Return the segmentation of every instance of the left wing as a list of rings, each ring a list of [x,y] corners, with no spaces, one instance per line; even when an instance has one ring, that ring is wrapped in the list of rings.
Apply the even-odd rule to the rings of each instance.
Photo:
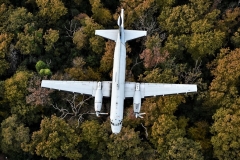
[[[95,93],[97,89],[97,86],[98,82],[94,81],[68,81],[50,80],[42,80],[41,87],[66,91],[78,93],[89,95],[91,95],[94,97],[95,97]],[[111,82],[109,81],[103,81],[102,84],[102,93],[104,97],[110,97],[111,86]]]
[[[193,84],[174,84],[156,83],[140,83],[140,88],[141,96],[142,98],[152,96],[166,95],[173,94],[187,93],[192,92],[197,92],[197,85]],[[133,97],[134,95],[136,83],[134,82],[126,82],[125,85],[125,97]]]

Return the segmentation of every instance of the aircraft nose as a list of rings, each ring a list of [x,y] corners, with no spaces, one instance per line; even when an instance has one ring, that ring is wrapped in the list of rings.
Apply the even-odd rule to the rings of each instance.
[[[121,129],[121,125],[117,126],[111,125],[112,133],[116,134],[120,133]]]

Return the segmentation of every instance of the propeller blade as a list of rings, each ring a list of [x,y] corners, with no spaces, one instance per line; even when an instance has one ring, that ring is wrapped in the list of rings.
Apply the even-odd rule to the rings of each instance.
[[[135,113],[135,117],[138,118],[138,117],[141,118],[145,118],[141,115],[145,115],[147,113]]]

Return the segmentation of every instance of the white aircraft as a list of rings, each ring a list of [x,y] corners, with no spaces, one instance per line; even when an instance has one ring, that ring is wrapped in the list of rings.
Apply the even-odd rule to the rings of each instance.
[[[95,102],[94,106],[95,108],[96,116],[99,116],[99,114],[107,114],[105,113],[101,113],[102,101],[103,97],[111,97],[111,107],[110,116],[111,126],[112,132],[116,134],[121,131],[123,119],[124,101],[125,98],[133,98],[133,105],[134,113],[136,118],[140,117],[141,119],[144,113],[140,113],[141,105],[141,98],[152,96],[174,94],[193,92],[197,92],[197,85],[191,84],[174,84],[152,83],[125,82],[126,58],[126,42],[130,40],[135,39],[139,37],[146,36],[146,31],[132,30],[124,30],[124,11],[125,10],[121,9],[121,13],[118,19],[118,23],[119,29],[107,30],[96,30],[95,34],[109,39],[115,41],[116,43],[114,54],[113,72],[112,81],[104,81],[100,82],[88,81],[67,81],[45,80],[42,81],[41,86],[48,88],[61,90],[78,93],[84,94],[91,95],[95,98]]]

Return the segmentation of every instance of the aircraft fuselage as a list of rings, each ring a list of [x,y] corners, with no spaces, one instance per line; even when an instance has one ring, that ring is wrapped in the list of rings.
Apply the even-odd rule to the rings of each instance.
[[[113,133],[119,133],[121,129],[122,125],[123,115],[123,111],[125,95],[124,96],[125,80],[126,60],[126,49],[124,35],[124,31],[123,27],[120,27],[118,37],[116,43],[114,54],[113,69],[112,86],[111,103],[111,107],[110,116],[111,126]]]

